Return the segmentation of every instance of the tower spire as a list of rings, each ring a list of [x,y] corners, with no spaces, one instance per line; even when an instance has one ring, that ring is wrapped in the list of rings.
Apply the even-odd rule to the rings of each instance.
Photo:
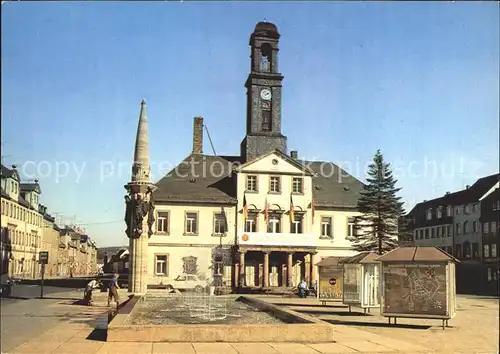
[[[149,146],[147,123],[146,103],[145,100],[142,100],[139,121],[137,131],[134,154],[134,160],[132,170],[132,175],[131,182],[150,182],[150,169]]]

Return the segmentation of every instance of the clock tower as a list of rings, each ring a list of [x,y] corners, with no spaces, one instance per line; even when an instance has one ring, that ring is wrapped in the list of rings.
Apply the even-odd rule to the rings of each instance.
[[[286,137],[281,134],[281,100],[283,76],[278,72],[278,44],[280,35],[275,25],[267,22],[258,22],[250,38],[251,56],[251,71],[245,84],[247,97],[246,135],[241,144],[241,154],[244,161],[249,161],[270,151],[277,149],[286,154]]]

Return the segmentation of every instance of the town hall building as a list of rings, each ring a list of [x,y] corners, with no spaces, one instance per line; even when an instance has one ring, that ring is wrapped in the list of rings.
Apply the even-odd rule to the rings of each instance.
[[[294,287],[304,278],[309,284],[319,279],[316,264],[325,257],[332,256],[345,257],[355,255],[350,242],[354,232],[354,216],[358,215],[356,205],[364,184],[331,162],[309,161],[300,160],[296,151],[287,152],[287,137],[282,134],[282,118],[281,109],[283,76],[279,70],[279,34],[276,25],[259,21],[250,37],[251,55],[251,69],[245,84],[247,97],[246,134],[241,143],[239,155],[233,156],[216,156],[203,153],[203,117],[194,117],[193,151],[175,168],[155,184],[154,196],[156,219],[148,246],[148,285],[170,284],[190,274],[229,288],[255,288]],[[146,120],[145,103],[141,112],[141,119]]]

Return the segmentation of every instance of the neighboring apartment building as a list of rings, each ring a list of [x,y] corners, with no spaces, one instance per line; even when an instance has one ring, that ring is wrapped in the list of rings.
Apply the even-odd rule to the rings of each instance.
[[[58,269],[58,257],[59,249],[60,233],[60,229],[55,223],[55,218],[47,213],[47,209],[44,205],[40,205],[39,210],[43,217],[42,242],[41,251],[45,251],[48,252],[48,263],[45,267],[45,276],[49,277],[57,275]]]
[[[500,182],[498,182],[480,199],[481,207],[481,214],[480,221],[482,225],[483,263],[485,267],[483,275],[483,279],[485,279],[487,293],[499,295],[499,278],[500,274],[499,265],[500,239]]]
[[[462,262],[457,269],[457,286],[468,288],[477,288],[481,286],[481,278],[476,275],[484,273],[482,269],[482,251],[483,247],[481,225],[481,199],[497,182],[499,174],[479,178],[472,186],[467,186],[464,190],[453,193],[447,193],[445,196],[417,204],[408,215],[413,233],[413,244],[417,246],[433,246],[438,247],[453,255]]]
[[[278,31],[275,25],[265,22],[259,22],[250,38],[251,54],[251,71],[246,82],[247,102],[246,135],[241,144],[240,156],[215,156],[203,154],[203,118],[198,117],[194,119],[193,152],[156,184],[157,189],[154,193],[157,214],[154,233],[149,240],[149,284],[168,284],[181,274],[194,274],[203,279],[213,279],[219,285],[239,287],[295,287],[301,279],[311,282],[318,279],[317,262],[328,256],[344,257],[354,255],[350,239],[354,232],[354,216],[358,215],[356,207],[363,184],[331,162],[311,162],[300,160],[294,150],[287,155],[286,138],[281,132],[281,92],[283,76],[278,72]],[[145,109],[141,116],[145,122]]]
[[[33,183],[21,183],[21,178],[15,166],[11,169],[1,165],[1,257],[2,273],[6,273],[10,276],[22,278],[36,278],[40,277],[39,251],[49,251],[48,263],[45,268],[46,276],[65,275],[64,268],[69,262],[69,252],[60,252],[71,242],[65,241],[53,217],[47,213],[47,208],[39,203],[41,190],[37,180]],[[90,239],[86,242],[90,245],[89,252],[84,256],[74,252],[74,259],[81,260],[87,269],[97,269],[88,263],[97,265],[97,248]],[[84,270],[76,273],[89,274],[90,270]]]
[[[10,276],[25,277],[36,277],[38,273],[38,253],[41,248],[41,244],[43,221],[43,216],[39,211],[39,199],[41,192],[40,187],[37,182],[33,183],[22,183],[18,172],[15,166],[11,169],[1,165],[1,208],[2,256],[4,256],[3,263],[4,267],[1,272],[7,272]]]

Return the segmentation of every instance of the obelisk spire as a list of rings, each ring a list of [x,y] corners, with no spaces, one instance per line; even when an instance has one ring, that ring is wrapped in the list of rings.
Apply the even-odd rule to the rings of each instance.
[[[150,165],[147,122],[146,109],[146,102],[142,99],[139,121],[137,131],[135,147],[134,154],[134,160],[132,170],[132,175],[131,182],[150,182]]]

